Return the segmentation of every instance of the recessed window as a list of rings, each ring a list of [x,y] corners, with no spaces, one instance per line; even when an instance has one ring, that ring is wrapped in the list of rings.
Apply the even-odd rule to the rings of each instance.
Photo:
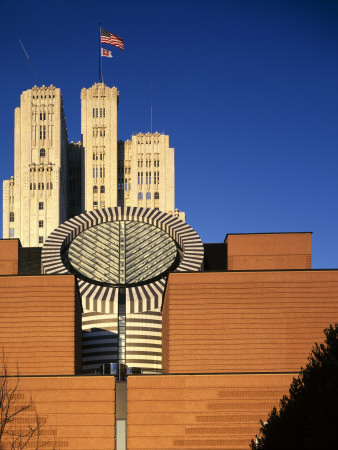
[[[93,192],[94,194],[98,193],[98,188],[95,184],[93,187]]]
[[[156,199],[154,200],[159,199],[159,192],[155,192],[154,195],[154,199]]]
[[[10,222],[14,222],[14,212],[12,212],[14,211],[10,212],[9,219]]]
[[[14,238],[14,228],[10,228],[10,237],[13,238]]]
[[[43,210],[44,208],[44,203],[43,202],[39,202],[39,210]]]
[[[39,220],[39,228],[43,228],[44,224],[43,220]]]
[[[44,125],[42,126],[40,126],[40,139],[43,140],[41,139],[46,139],[46,126]]]
[[[45,241],[44,240],[43,236],[39,236],[39,244],[41,244]]]
[[[152,193],[148,192],[146,194],[146,199],[149,200],[151,199],[151,194]]]
[[[41,148],[40,151],[40,157],[45,157],[46,153],[44,148]]]
[[[97,209],[98,207],[98,203],[99,202],[95,201],[93,203],[93,209]]]
[[[105,187],[103,184],[100,188],[100,193],[105,193]]]
[[[138,199],[141,200],[143,199],[143,194],[144,193],[140,192],[138,194]]]

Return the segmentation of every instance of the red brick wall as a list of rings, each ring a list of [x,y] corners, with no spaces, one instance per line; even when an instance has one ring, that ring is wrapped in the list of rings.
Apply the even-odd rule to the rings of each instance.
[[[115,448],[115,386],[114,377],[101,376],[75,377],[21,377],[18,386],[17,397],[20,402],[27,402],[32,397],[33,408],[23,413],[13,425],[15,429],[21,426],[25,431],[28,421],[33,425],[35,421],[35,413],[37,413],[42,421],[40,437],[40,443],[46,444],[42,448],[51,449],[57,449],[62,448],[82,450],[102,450],[107,449],[111,450]],[[36,442],[34,438],[28,447],[36,449]],[[1,449],[12,448],[2,443]]]
[[[338,322],[338,270],[321,270],[319,271],[239,272],[170,274],[163,305],[162,360],[163,368],[166,373],[267,372],[298,372],[301,366],[306,365],[308,355],[315,342],[322,342],[325,337],[323,331],[331,323]]]
[[[0,275],[18,275],[18,259],[19,239],[6,239],[4,240],[0,240]]]
[[[81,341],[79,335],[81,328],[81,305],[76,293],[76,281],[74,276],[70,275],[60,276],[32,276],[0,277],[0,343],[8,361],[9,370],[16,373],[18,367],[20,375],[70,375],[81,369]]]
[[[270,270],[293,269],[311,269],[311,233],[276,233],[274,234],[259,234],[227,235],[226,241],[227,245],[227,266],[228,270]]]
[[[221,375],[192,375],[144,376],[128,378],[128,403],[127,434],[128,450],[194,449],[248,449],[251,440],[260,431],[259,419],[265,421],[273,407],[279,405],[280,398],[287,393],[293,376],[289,374],[251,375]]]

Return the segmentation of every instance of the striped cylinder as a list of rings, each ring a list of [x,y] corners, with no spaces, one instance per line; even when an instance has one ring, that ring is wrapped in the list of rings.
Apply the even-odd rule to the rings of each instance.
[[[83,371],[95,371],[99,369],[100,364],[119,361],[119,324],[118,320],[120,292],[123,292],[125,304],[125,361],[128,366],[135,367],[140,367],[146,370],[161,370],[161,305],[167,277],[167,272],[152,280],[137,283],[130,286],[112,285],[84,277],[76,271],[77,280],[83,308],[82,328],[83,334]],[[203,245],[198,235],[189,225],[177,218],[163,212],[146,208],[128,207],[116,207],[87,212],[75,217],[64,223],[54,230],[45,242],[42,251],[42,264],[43,272],[47,274],[69,274],[71,269],[65,258],[68,247],[77,236],[93,227],[110,222],[128,221],[141,222],[158,228],[168,234],[175,242],[180,251],[181,257],[175,272],[199,271],[202,267],[204,255]]]

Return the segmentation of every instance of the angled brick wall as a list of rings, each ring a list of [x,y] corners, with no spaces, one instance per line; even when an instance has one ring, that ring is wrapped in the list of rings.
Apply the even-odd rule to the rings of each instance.
[[[325,338],[323,330],[338,320],[338,270],[315,270],[317,271],[241,272],[169,274],[163,308],[162,349],[163,355],[162,366],[165,373],[265,372],[298,372],[301,366],[306,365],[308,356],[315,342],[322,342]]]
[[[42,424],[39,441],[43,448],[52,449],[102,450],[106,449],[113,450],[115,446],[115,386],[114,377],[110,376],[75,376],[73,377],[21,377],[18,386],[17,397],[19,401],[27,402],[32,398],[33,408],[21,414],[13,424],[13,429],[17,430],[20,426],[25,431],[28,423],[34,425],[36,412],[40,417]],[[27,448],[36,448],[36,441],[34,437]],[[2,442],[1,449],[11,449],[7,440],[7,444]]]
[[[20,375],[70,375],[81,372],[81,305],[78,297],[75,277],[71,275],[59,276],[32,276],[0,277],[0,342],[8,363],[9,371],[16,373],[18,368]]]
[[[292,379],[292,374],[281,374],[260,375],[256,374],[232,375],[218,374],[220,375],[181,375],[128,377],[128,393],[127,436],[128,450],[193,449],[223,449],[248,449],[251,440],[260,431],[259,419],[266,420],[273,406],[278,406],[280,398],[287,393]]]
[[[311,233],[265,233],[263,234],[230,234],[226,236],[227,252],[227,270],[272,270],[295,269],[311,269]]]

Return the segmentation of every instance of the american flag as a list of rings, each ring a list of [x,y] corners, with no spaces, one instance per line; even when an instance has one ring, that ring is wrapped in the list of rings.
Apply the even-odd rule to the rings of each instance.
[[[124,43],[123,39],[101,28],[101,43],[110,44],[119,48],[122,50],[124,50]]]

